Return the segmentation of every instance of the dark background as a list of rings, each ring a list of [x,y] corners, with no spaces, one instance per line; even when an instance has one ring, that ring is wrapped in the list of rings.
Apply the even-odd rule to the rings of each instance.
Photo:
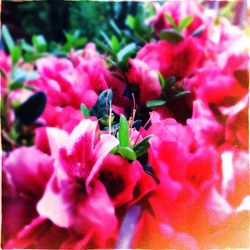
[[[73,1],[51,0],[49,1],[21,2],[2,1],[2,24],[6,24],[10,32],[14,39],[24,38],[29,41],[32,35],[37,34],[41,34],[45,36],[48,41],[53,41],[60,42],[64,41],[64,31],[70,32],[79,29],[82,36],[86,36],[90,40],[97,36],[100,30],[109,31],[108,21],[113,19],[120,29],[125,27],[125,19],[128,13],[129,14],[133,15],[141,12],[143,3],[137,2],[113,2],[81,1]]]

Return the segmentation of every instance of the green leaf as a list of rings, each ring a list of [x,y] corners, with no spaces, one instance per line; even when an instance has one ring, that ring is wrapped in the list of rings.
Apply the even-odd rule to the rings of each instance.
[[[107,43],[110,48],[111,46],[111,42],[109,38],[104,31],[100,31],[100,35],[104,38],[105,42]]]
[[[34,52],[34,50],[33,46],[32,46],[29,44],[23,39],[21,39],[20,44],[22,50],[29,52]]]
[[[80,47],[86,44],[88,40],[86,37],[82,37],[78,39],[77,39],[75,43],[76,48],[77,47]]]
[[[94,41],[97,45],[98,46],[102,48],[102,49],[108,53],[113,56],[116,56],[116,54],[109,48],[103,43],[99,40],[98,39],[94,39]]]
[[[118,147],[115,147],[108,153],[112,154],[116,154],[118,150]]]
[[[7,46],[9,51],[11,51],[11,50],[15,45],[14,40],[12,38],[6,25],[2,25],[2,35],[5,42]]]
[[[161,73],[160,72],[156,72],[158,73],[158,77],[161,85],[162,90],[164,90],[166,86],[166,83]]]
[[[84,117],[88,117],[90,114],[89,110],[84,103],[81,103],[80,110],[84,116]]]
[[[177,25],[173,19],[172,17],[167,14],[165,14],[165,16],[168,21],[174,29],[177,29]]]
[[[146,137],[141,141],[137,144],[136,145],[133,149],[135,152],[137,156],[137,158],[141,156],[146,153],[147,153],[148,148],[150,147],[149,140],[151,137],[151,135],[150,135]]]
[[[118,53],[120,49],[120,44],[117,37],[114,35],[111,37],[111,46],[112,50],[116,53]]]
[[[181,34],[174,30],[166,30],[168,29],[161,31],[160,34],[160,39],[165,40],[172,43],[177,43],[183,40],[183,36]]]
[[[128,123],[126,119],[122,114],[120,117],[120,122],[119,137],[120,147],[128,147],[129,143],[129,136]]]
[[[180,23],[177,28],[178,31],[180,32],[184,29],[188,27],[192,22],[193,20],[193,16],[187,16],[187,17],[183,19]]]
[[[186,95],[191,94],[191,91],[183,91],[179,93],[174,96],[174,99],[180,98]]]
[[[113,20],[110,20],[110,25],[119,37],[120,35],[121,37],[122,33],[121,30],[120,30]]]
[[[12,65],[16,64],[16,63],[19,59],[21,56],[21,48],[17,46],[14,46],[11,50],[10,55],[11,53]]]
[[[135,26],[135,19],[132,15],[128,15],[126,19],[126,24],[133,30]]]
[[[34,46],[37,52],[45,52],[47,49],[47,43],[44,37],[45,36],[40,35],[34,36],[36,35],[32,36],[32,43]]]
[[[117,55],[118,62],[121,62],[125,56],[131,53],[135,53],[134,52],[136,48],[136,44],[135,43],[131,43],[125,46],[125,47],[121,49]]]
[[[19,89],[23,87],[24,86],[22,82],[11,82],[8,86],[9,89],[12,90]]]
[[[19,135],[18,131],[13,127],[12,127],[10,131],[10,136],[12,140],[16,141],[18,139]]]
[[[148,101],[146,105],[148,108],[159,106],[163,105],[167,102],[164,100],[151,100],[153,101]]]
[[[120,147],[117,152],[122,156],[127,159],[130,160],[135,160],[137,159],[136,154],[133,149],[132,149],[128,147]]]

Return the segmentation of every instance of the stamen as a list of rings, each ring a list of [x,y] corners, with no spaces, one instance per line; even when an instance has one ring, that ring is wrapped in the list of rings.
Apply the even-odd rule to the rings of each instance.
[[[145,130],[146,127],[149,123],[151,121],[151,117],[150,116],[148,120],[143,127]]]

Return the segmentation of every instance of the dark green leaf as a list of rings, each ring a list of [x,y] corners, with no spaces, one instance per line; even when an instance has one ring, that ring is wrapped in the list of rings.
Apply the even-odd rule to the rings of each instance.
[[[15,44],[12,38],[6,25],[2,25],[2,35],[5,42],[7,46],[9,51],[11,51],[11,50],[15,45]]]
[[[14,46],[11,50],[10,55],[11,53],[12,65],[16,64],[16,63],[19,59],[21,56],[21,48],[17,46]]]
[[[43,113],[46,103],[46,95],[42,92],[37,92],[30,97],[22,104],[15,110],[15,114],[18,119],[23,123],[26,125],[30,125],[31,124]]]
[[[104,38],[105,42],[107,43],[109,47],[111,47],[111,43],[109,38],[104,31],[100,31],[100,35]]]
[[[133,150],[134,149],[132,149],[128,147],[120,147],[117,152],[122,156],[125,158],[129,160],[135,160],[137,159],[136,154]]]
[[[160,38],[163,40],[165,40],[172,43],[177,43],[183,40],[183,38],[181,34],[174,30],[164,30],[160,32]]]
[[[146,105],[146,106],[150,108],[150,107],[154,107],[163,105],[167,102],[164,100],[151,100],[153,101],[148,101]]]
[[[188,16],[182,20],[181,21],[177,28],[178,31],[180,32],[184,29],[188,27],[192,22],[193,20],[193,16]]]
[[[121,49],[117,55],[118,62],[121,62],[126,55],[134,52],[136,48],[136,44],[135,43],[131,43],[125,46],[125,47]]]
[[[23,87],[23,83],[21,82],[13,82],[9,84],[8,87],[11,91],[12,90],[19,89]]]
[[[94,41],[97,45],[98,46],[102,48],[103,50],[113,56],[116,56],[114,52],[103,43],[99,40],[98,39],[94,39]]]
[[[166,14],[165,15],[165,16],[168,21],[174,29],[177,29],[177,25],[171,16],[170,16]]]
[[[167,78],[166,81],[166,86],[169,87],[173,85],[176,81],[176,78],[173,76],[171,76]]]
[[[183,91],[179,93],[174,96],[175,99],[182,97],[186,95],[191,94],[191,91]]]
[[[121,37],[122,33],[121,30],[120,30],[113,20],[110,21],[110,25],[119,37],[120,35]]]
[[[141,141],[137,144],[136,145],[133,149],[135,152],[137,156],[138,157],[139,157],[145,153],[147,153],[148,148],[150,147],[149,140],[151,137],[151,135],[150,135],[146,137]]]
[[[105,118],[108,114],[109,112],[109,108],[112,101],[112,91],[109,89],[105,90],[104,90],[99,96],[97,101],[93,107],[91,108],[89,113],[91,116],[95,116],[99,119]]]
[[[126,119],[122,114],[120,117],[120,122],[119,137],[120,147],[128,147],[129,143],[129,136],[128,123]]]
[[[84,117],[88,117],[90,113],[88,109],[84,103],[82,103],[80,107],[80,110],[84,116]]]

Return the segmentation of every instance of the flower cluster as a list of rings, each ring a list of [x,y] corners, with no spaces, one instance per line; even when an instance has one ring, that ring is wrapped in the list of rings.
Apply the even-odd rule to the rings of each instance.
[[[2,158],[2,222],[3,248],[64,249],[103,248],[167,248],[190,249],[236,247],[247,248],[249,241],[249,214],[250,208],[248,142],[248,110],[249,104],[248,83],[249,79],[247,38],[244,32],[216,13],[193,1],[171,1],[156,7],[156,14],[147,20],[143,27],[151,39],[129,44],[122,49],[114,35],[110,41],[111,48],[107,48],[98,39],[97,44],[107,49],[105,54],[98,53],[94,43],[88,43],[82,50],[73,50],[65,57],[47,56],[28,63],[20,59],[14,64],[10,57],[1,51],[0,57],[1,77],[2,141],[3,145]],[[137,19],[130,17],[130,26],[136,25]]]

